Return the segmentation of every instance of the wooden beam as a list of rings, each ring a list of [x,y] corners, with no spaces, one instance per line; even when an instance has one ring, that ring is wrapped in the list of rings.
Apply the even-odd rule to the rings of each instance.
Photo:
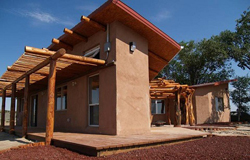
[[[27,133],[28,123],[28,110],[29,94],[29,83],[30,77],[28,74],[25,79],[25,83],[24,96],[23,112],[23,116],[22,131],[22,137],[26,137]]]
[[[1,119],[1,131],[3,132],[4,131],[5,121],[5,110],[6,96],[6,90],[2,90],[2,104]]]
[[[52,56],[48,58],[33,68],[26,72],[22,75],[12,82],[12,83],[16,83],[25,78],[26,76],[31,74],[37,71],[46,66],[50,63],[50,59],[54,59],[55,60],[62,56],[66,53],[65,49],[62,48],[60,49],[56,52],[55,52],[51,55]],[[11,87],[11,84],[7,86],[3,89],[7,90],[6,89]]]
[[[64,48],[66,49],[73,50],[73,47],[70,45],[55,38],[53,38],[52,41],[52,43],[60,45]]]
[[[181,88],[179,88],[179,90],[175,92],[175,109],[176,113],[175,120],[175,125],[173,126],[177,127],[181,127],[181,116],[180,101],[180,96]]]
[[[80,34],[73,31],[69,29],[65,28],[64,29],[64,33],[69,35],[79,40],[86,42],[88,39],[85,37],[81,35]]]
[[[185,124],[188,125],[189,123],[189,105],[188,101],[189,103],[188,99],[190,95],[185,94],[184,96],[185,100],[185,114],[186,112],[185,116],[186,120],[185,119]]]
[[[54,126],[54,117],[55,99],[55,92],[56,74],[56,60],[51,60],[50,63],[50,73],[48,79],[48,94],[47,107],[47,111],[46,128],[46,132],[45,143],[46,145],[50,145],[51,144],[51,140],[53,136]]]
[[[8,71],[19,72],[24,72],[28,71],[22,68],[15,68],[14,66],[14,68],[10,66],[8,66],[7,69]],[[46,76],[50,74],[48,72],[36,71],[35,74],[38,74]]]
[[[93,26],[102,30],[102,31],[106,31],[106,27],[103,25],[95,21],[90,19],[90,18],[83,16],[81,16],[81,21],[83,21],[87,22]]]
[[[157,76],[159,72],[156,71],[156,70],[149,68],[149,71],[153,73],[153,74],[157,74]]]
[[[102,65],[105,64],[105,60],[98,59],[87,57],[75,55],[65,53],[59,60],[62,58],[63,58],[71,60],[75,60],[77,61],[90,63]],[[30,52],[39,54],[44,55],[52,55],[56,52],[54,51],[50,51],[36,48],[32,47],[30,47],[26,46],[25,48],[25,52]]]
[[[150,53],[148,53],[150,57],[151,57],[165,64],[168,64],[169,61],[162,57],[156,54],[151,51],[148,52]]]
[[[11,100],[11,105],[10,109],[11,107],[10,116],[10,125],[9,132],[10,134],[14,134],[14,130],[15,126],[14,127],[15,123],[15,101],[16,87],[16,83],[12,83],[12,87]]]

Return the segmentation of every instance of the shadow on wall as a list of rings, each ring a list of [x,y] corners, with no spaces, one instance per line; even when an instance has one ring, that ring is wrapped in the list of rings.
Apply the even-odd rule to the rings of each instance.
[[[221,121],[225,115],[224,112],[226,110],[230,110],[230,106],[228,105],[229,103],[229,94],[227,90],[222,89],[217,92],[212,92],[212,94],[210,98],[211,98],[211,113],[209,117],[205,120],[205,123],[214,123],[221,122]],[[223,102],[224,111],[218,111],[216,108],[215,101],[215,97],[223,97]],[[225,100],[226,102],[226,103],[225,105]],[[224,98],[226,98],[226,100],[225,99]]]

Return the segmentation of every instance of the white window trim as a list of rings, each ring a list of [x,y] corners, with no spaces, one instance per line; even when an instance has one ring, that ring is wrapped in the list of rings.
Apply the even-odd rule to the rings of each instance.
[[[99,51],[100,53],[100,45],[97,46],[85,52],[84,55],[86,57],[91,57],[91,58],[95,57],[98,53]]]
[[[99,103],[89,104],[89,89],[90,91],[89,79],[92,77],[99,75],[99,73],[95,73],[97,74],[94,74],[88,77],[88,126],[91,127],[99,127],[99,125],[92,125],[90,123],[90,106],[93,106],[98,105],[99,108]],[[97,123],[99,124],[99,122]]]
[[[63,93],[63,89],[66,85],[67,89],[67,95],[68,93],[68,88],[67,84],[65,85],[63,85],[56,87],[55,102],[56,100],[55,107],[55,111],[59,112],[62,111],[67,111],[67,109],[63,109],[62,108],[63,100],[62,96],[63,98],[62,94],[63,96],[62,91]],[[61,88],[61,105],[59,111],[57,108],[57,89],[60,88]],[[67,105],[66,103],[67,107],[68,109],[68,104]],[[68,102],[68,101],[67,99],[67,104]],[[66,97],[68,98],[68,96]]]

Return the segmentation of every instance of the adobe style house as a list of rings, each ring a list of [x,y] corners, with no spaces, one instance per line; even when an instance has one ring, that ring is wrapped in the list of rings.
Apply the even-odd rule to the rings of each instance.
[[[188,86],[188,90],[190,90],[193,95],[190,100],[185,100],[186,96],[185,97],[183,90],[179,102],[180,100],[181,122],[182,125],[189,125],[188,120],[193,119],[193,123],[198,124],[214,123],[223,122],[230,122],[230,109],[228,84],[237,80],[232,80],[218,82],[208,83],[196,85]],[[152,105],[151,109],[152,115],[152,124],[156,124],[160,121],[165,122],[164,124],[172,124],[175,122],[176,114],[175,102],[174,95],[171,89],[170,92],[167,96],[169,97],[154,97],[152,91],[151,93]],[[191,113],[194,117],[188,119],[188,116],[193,116],[188,114],[186,107],[193,110]],[[190,102],[189,107],[185,102]],[[185,85],[179,85],[184,89]]]
[[[23,126],[23,137],[27,132],[27,126],[42,128],[46,128],[46,142],[50,143],[54,129],[60,131],[115,135],[138,134],[149,132],[151,120],[150,113],[150,98],[149,83],[158,73],[181,49],[180,45],[151,23],[122,2],[118,0],[109,0],[87,17],[81,16],[81,22],[71,29],[64,28],[64,34],[57,39],[53,38],[52,43],[49,47],[41,49],[30,47],[26,47],[24,52],[21,56],[3,75],[0,82],[1,94],[3,98],[2,110],[5,110],[5,97],[12,96],[11,108],[10,133],[15,130],[14,115],[15,106],[17,106],[16,126]],[[15,104],[15,98],[17,98],[17,104]],[[4,127],[3,121],[1,126]]]
[[[218,82],[208,83],[197,85],[190,86],[190,87],[195,89],[193,104],[194,108],[194,112],[197,125],[198,124],[210,123],[225,122],[230,122],[230,112],[229,91],[228,87],[229,88],[228,84],[231,82],[236,81],[236,79],[232,80]]]

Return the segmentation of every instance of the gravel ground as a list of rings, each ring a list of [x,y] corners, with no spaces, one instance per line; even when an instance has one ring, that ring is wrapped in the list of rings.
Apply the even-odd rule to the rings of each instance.
[[[225,159],[229,159],[250,160],[250,137],[235,137],[237,136],[232,137],[228,136],[224,137],[215,137],[211,137],[172,145],[168,145],[147,149],[143,149],[131,151],[126,153],[122,153],[110,156],[98,158],[96,157],[90,157],[83,155],[64,149],[51,146],[33,147],[26,149],[17,149],[5,152],[0,155],[0,160],[15,159],[53,159],[57,160],[70,159],[109,159],[114,160],[119,159],[124,159],[128,160],[135,159],[171,159],[169,160],[180,159],[184,160],[187,159],[197,160],[204,159],[218,160]]]

